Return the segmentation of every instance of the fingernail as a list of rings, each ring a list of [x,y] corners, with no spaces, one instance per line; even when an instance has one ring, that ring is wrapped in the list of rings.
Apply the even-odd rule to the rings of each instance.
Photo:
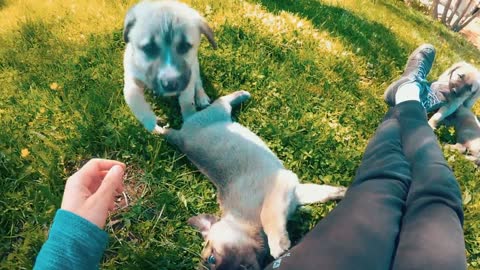
[[[114,165],[111,169],[112,172],[115,173],[123,173],[123,167],[122,167],[119,165]]]

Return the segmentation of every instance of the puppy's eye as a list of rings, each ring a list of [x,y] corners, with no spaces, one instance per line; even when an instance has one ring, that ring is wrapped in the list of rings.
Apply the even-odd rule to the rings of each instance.
[[[207,263],[210,264],[215,264],[216,262],[216,260],[214,256],[212,255],[210,255],[207,259]]]
[[[193,46],[189,43],[185,41],[183,41],[179,43],[177,47],[177,53],[180,54],[184,54],[188,52],[192,47]]]
[[[140,48],[146,55],[150,57],[154,57],[159,54],[160,50],[160,48],[154,43],[156,42],[151,41],[150,42],[144,45],[140,46]]]

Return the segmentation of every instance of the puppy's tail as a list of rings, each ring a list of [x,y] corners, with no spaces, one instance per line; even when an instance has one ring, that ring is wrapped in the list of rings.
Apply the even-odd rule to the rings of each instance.
[[[347,189],[342,186],[335,186],[312,184],[298,184],[295,189],[295,194],[297,201],[300,205],[316,203],[317,202],[323,203],[331,200],[335,200],[343,198]]]

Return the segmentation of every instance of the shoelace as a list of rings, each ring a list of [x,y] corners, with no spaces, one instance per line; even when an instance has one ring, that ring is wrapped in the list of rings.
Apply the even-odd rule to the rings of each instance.
[[[427,59],[426,55],[424,55],[424,59],[420,61],[420,62],[418,66],[418,71],[419,77],[421,77],[425,78],[427,76],[428,72],[425,64],[425,60]],[[428,61],[429,63],[430,69],[433,61]]]
[[[418,83],[420,87],[420,100],[422,105],[425,109],[428,113],[429,112],[436,109],[441,103],[441,101],[438,97],[436,93],[430,87],[428,83],[425,79],[418,79]]]

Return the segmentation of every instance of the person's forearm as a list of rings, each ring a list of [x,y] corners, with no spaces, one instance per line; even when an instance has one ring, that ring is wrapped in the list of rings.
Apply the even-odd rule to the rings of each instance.
[[[34,269],[98,269],[99,263],[107,244],[108,238],[107,233],[92,223],[83,218],[68,211],[60,209],[57,212],[47,240],[42,247],[36,259]]]

